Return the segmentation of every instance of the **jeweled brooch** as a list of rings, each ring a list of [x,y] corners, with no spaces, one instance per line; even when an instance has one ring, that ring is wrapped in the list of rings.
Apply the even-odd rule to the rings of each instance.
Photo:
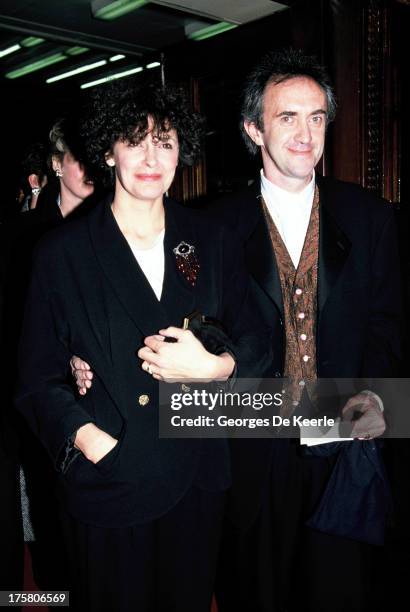
[[[177,267],[186,280],[193,286],[195,286],[200,267],[198,259],[195,253],[195,247],[182,240],[173,250],[174,255],[175,253]]]

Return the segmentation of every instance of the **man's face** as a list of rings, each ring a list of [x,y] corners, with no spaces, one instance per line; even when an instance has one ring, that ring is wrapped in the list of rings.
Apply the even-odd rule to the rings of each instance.
[[[254,142],[261,147],[264,174],[272,183],[290,191],[300,191],[311,179],[313,170],[322,155],[325,135],[327,104],[325,93],[314,80],[304,77],[296,77],[278,84],[270,83],[265,90],[263,104],[263,118],[264,132],[260,131],[253,123],[245,123],[245,128]]]

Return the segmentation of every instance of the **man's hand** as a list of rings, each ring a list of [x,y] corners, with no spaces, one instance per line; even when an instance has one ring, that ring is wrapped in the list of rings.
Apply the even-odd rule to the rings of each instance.
[[[197,380],[205,381],[220,380],[227,380],[235,368],[235,362],[231,354],[225,353],[218,356],[209,353],[190,330],[185,330],[175,327],[169,327],[161,331],[156,335],[150,336],[145,339],[145,346],[139,350],[138,356],[143,362],[141,368],[151,374],[155,379],[167,382],[183,380],[187,382]],[[176,338],[177,342],[165,342],[166,337]]]
[[[102,430],[92,423],[87,423],[78,429],[74,442],[75,447],[82,451],[86,458],[94,464],[98,462],[114,448],[118,442],[118,440]]]
[[[342,411],[343,421],[349,421],[353,423],[351,434],[352,438],[367,439],[371,439],[382,435],[386,428],[386,423],[377,398],[374,393],[362,392],[349,399]],[[355,412],[362,413],[357,420],[352,420]]]
[[[87,393],[87,389],[91,388],[92,384],[93,373],[91,370],[90,365],[79,357],[75,355],[73,355],[70,362],[71,371],[76,383],[79,390],[79,395],[84,395]]]

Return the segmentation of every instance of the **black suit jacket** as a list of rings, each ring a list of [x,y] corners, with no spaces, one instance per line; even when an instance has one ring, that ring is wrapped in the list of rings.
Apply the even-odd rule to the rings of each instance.
[[[241,261],[241,251],[234,248],[229,232],[211,222],[203,215],[190,211],[171,201],[166,200],[165,269],[162,299],[158,301],[116,223],[107,198],[87,216],[49,234],[38,248],[27,306],[20,353],[21,377],[17,405],[43,443],[58,468],[68,439],[83,424],[93,421],[120,441],[96,466],[79,453],[60,477],[60,493],[68,511],[82,521],[101,526],[123,526],[152,520],[173,507],[192,484],[211,490],[225,490],[230,484],[229,459],[225,440],[195,440],[158,439],[157,381],[141,369],[136,354],[146,337],[169,325],[181,325],[183,317],[195,310],[221,320],[233,340],[239,369],[249,375],[261,368],[269,351],[269,335],[263,330],[254,330],[244,336],[244,330],[252,329],[252,310],[249,278]],[[69,361],[72,354],[77,354],[90,363],[95,374],[92,388],[85,397],[78,397],[67,382]],[[196,285],[192,287],[177,269],[173,249],[183,240],[194,246],[201,265]],[[140,406],[139,396],[149,395],[149,404]]]
[[[399,275],[399,263],[393,207],[358,186],[317,176],[320,193],[320,233],[318,277],[317,350],[317,373],[320,378],[367,378],[395,376],[401,355],[400,344],[401,297]],[[270,376],[280,378],[283,374],[285,342],[283,304],[278,270],[260,200],[260,180],[243,193],[233,195],[219,202],[218,211],[238,236],[244,248],[247,267],[265,295],[261,303],[265,318],[273,327],[273,341],[274,367]],[[254,440],[233,440],[231,445],[233,478],[231,513],[233,520],[247,525],[255,516],[261,502],[261,493],[269,473],[273,447],[268,439]]]

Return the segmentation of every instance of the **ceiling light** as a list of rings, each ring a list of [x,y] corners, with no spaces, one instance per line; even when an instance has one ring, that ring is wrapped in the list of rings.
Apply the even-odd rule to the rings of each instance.
[[[159,67],[161,65],[160,62],[155,61],[155,62],[150,63],[146,65],[147,70],[148,69],[151,69],[157,67]]]
[[[143,67],[137,67],[122,72],[116,73],[110,75],[91,82],[85,83],[81,85],[81,89],[84,89],[99,85],[104,83],[131,75],[143,71]]]
[[[90,50],[89,49],[89,48],[78,46],[74,46],[69,48],[64,52],[67,54],[71,56],[76,56],[84,53]]]
[[[0,50],[0,58],[4,57],[19,50],[21,48],[20,44],[15,44],[2,50]]]
[[[37,37],[32,36],[28,37],[27,37],[20,41],[20,44],[25,47],[30,48],[28,47],[33,47],[45,42],[45,39]]]
[[[5,74],[5,77],[9,79],[15,79],[30,73],[44,68],[48,66],[67,59],[65,55],[61,53],[56,53],[32,63],[19,67]]]
[[[125,55],[121,54],[117,54],[109,58],[110,63],[111,62],[114,62],[125,58]]]
[[[107,20],[112,20],[118,18],[147,4],[150,0],[92,0],[91,5],[92,13],[94,17]]]
[[[188,38],[197,41],[203,40],[220,34],[227,31],[232,29],[238,27],[238,24],[234,24],[226,22],[220,22],[197,30],[196,30],[187,34]]]
[[[51,77],[46,80],[46,83],[51,83],[68,78],[75,75],[97,68],[107,64],[106,60],[99,61],[76,68],[64,73]]]

